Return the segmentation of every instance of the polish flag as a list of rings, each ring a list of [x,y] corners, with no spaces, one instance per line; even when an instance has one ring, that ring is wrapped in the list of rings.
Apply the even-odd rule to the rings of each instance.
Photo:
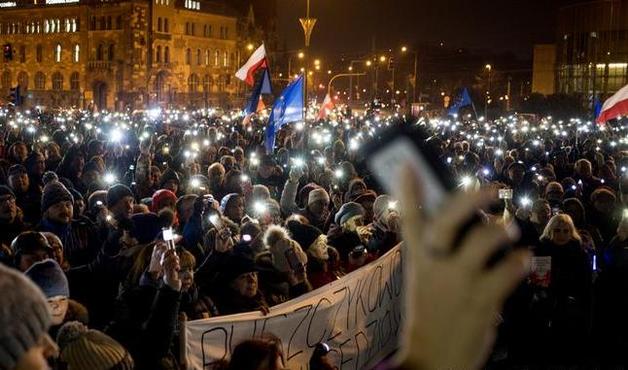
[[[319,111],[318,117],[319,121],[321,119],[325,119],[326,117],[329,113],[335,106],[331,97],[330,94],[327,94],[323,102]]]
[[[265,47],[263,43],[257,50],[255,50],[246,63],[236,72],[235,76],[239,79],[246,82],[248,85],[253,86],[254,84],[254,74],[258,69],[267,67],[266,54]]]
[[[614,119],[620,116],[628,116],[628,85],[625,86],[612,96],[603,103],[602,109],[599,115],[595,121],[599,124],[603,124],[609,120]]]

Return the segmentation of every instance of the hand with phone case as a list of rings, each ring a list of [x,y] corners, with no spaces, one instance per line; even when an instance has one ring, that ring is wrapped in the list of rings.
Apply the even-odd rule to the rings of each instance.
[[[487,268],[487,263],[504,244],[518,238],[501,225],[476,223],[470,225],[462,238],[456,237],[474,215],[478,209],[488,205],[495,196],[489,192],[457,193],[444,196],[439,208],[427,215],[417,206],[424,203],[425,192],[414,170],[408,168],[403,173],[401,189],[398,198],[403,206],[404,249],[409,262],[404,266],[410,266],[405,278],[410,285],[406,304],[410,318],[409,331],[402,346],[405,357],[404,365],[409,368],[450,369],[473,369],[480,368],[490,353],[496,333],[495,321],[505,300],[529,271],[530,253],[524,249],[513,250],[500,257],[492,266]]]

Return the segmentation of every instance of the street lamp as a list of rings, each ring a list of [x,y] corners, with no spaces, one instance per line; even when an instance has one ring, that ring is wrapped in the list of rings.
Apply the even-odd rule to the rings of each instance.
[[[251,43],[249,43],[246,47],[248,51],[252,51],[254,47],[255,46]]]
[[[488,76],[487,87],[487,91],[485,99],[485,119],[489,120],[488,119],[488,106],[491,102],[491,97],[490,99],[491,91],[491,76],[492,68],[493,68],[491,64],[486,64],[484,68],[487,72]]]
[[[381,61],[379,62],[383,62],[382,63],[386,61],[387,57],[386,59],[386,56],[382,55],[383,56],[380,56],[379,60]]]
[[[298,56],[299,59],[303,59],[305,56],[304,52],[300,52],[299,51]]]
[[[372,65],[372,62],[369,60],[366,61],[366,66],[369,67]]]

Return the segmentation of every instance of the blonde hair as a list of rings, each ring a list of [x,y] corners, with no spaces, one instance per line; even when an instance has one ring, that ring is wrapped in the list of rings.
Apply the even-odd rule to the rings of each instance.
[[[578,241],[580,244],[582,241],[581,237],[579,234],[575,226],[571,217],[567,214],[562,213],[554,216],[550,219],[545,228],[540,238],[541,241],[548,241],[552,239],[553,231],[558,224],[564,224],[568,226],[570,230],[570,239]]]

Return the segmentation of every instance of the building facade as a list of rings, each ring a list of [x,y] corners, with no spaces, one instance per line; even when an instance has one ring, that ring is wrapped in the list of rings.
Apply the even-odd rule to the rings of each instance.
[[[628,0],[597,0],[563,7],[559,10],[558,23],[558,31],[556,49],[556,92],[568,94],[580,94],[590,99],[595,96],[606,96],[613,93],[628,83]]]
[[[556,45],[552,44],[539,44],[534,46],[533,59],[532,93],[537,93],[545,95],[550,95],[555,93],[555,85]]]
[[[244,87],[233,77],[242,57],[247,57],[251,46],[247,35],[241,34],[246,18],[223,4],[196,0],[24,0],[0,0],[0,40],[4,53],[0,61],[0,86],[3,97],[8,95],[10,88],[19,85],[26,106],[38,105],[52,107],[94,107],[98,109],[142,108],[156,106],[177,106],[200,107],[218,105],[229,106],[238,98]]]

